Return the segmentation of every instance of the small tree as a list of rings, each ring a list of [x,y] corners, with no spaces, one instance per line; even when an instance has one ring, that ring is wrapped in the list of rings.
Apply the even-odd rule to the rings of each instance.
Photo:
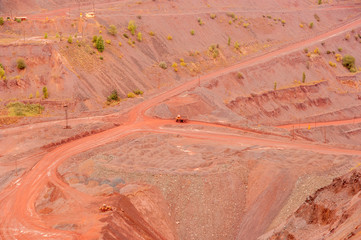
[[[3,17],[0,17],[0,25],[3,25],[4,23],[4,21]]]
[[[17,60],[17,65],[18,69],[20,69],[21,70],[26,68],[26,64],[24,59],[20,58]]]
[[[128,26],[128,30],[132,33],[130,34],[134,35],[137,27],[134,21],[132,20],[130,22],[129,20]]]
[[[140,31],[137,36],[138,41],[141,42],[143,40],[142,35],[142,34]]]
[[[347,68],[350,72],[356,72],[355,62],[355,58],[353,56],[349,55],[345,55],[342,60],[342,65]]]
[[[99,52],[103,52],[105,47],[104,46],[104,42],[102,36],[99,36],[97,39],[96,44],[96,48],[97,48]]]
[[[46,86],[44,86],[42,90],[43,92],[43,98],[46,99],[48,98],[48,91]]]
[[[5,71],[1,66],[0,68],[0,79],[2,79],[5,75]]]
[[[107,101],[109,102],[114,101],[118,101],[119,99],[118,92],[115,90],[114,89],[108,97],[107,96]]]
[[[117,33],[117,27],[114,25],[110,25],[108,31],[111,35],[115,36]]]

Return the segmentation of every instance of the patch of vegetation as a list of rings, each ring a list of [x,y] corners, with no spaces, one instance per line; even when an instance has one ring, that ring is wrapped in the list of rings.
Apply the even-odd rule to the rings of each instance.
[[[247,23],[244,23],[243,26],[245,28],[246,28],[251,24]]]
[[[309,28],[312,29],[313,27],[313,22],[310,22],[309,24]]]
[[[210,14],[210,18],[213,19],[217,18],[216,17],[216,14]]]
[[[341,54],[335,54],[336,61],[338,62],[342,61],[342,57]]]
[[[44,39],[47,39],[48,38],[48,34],[46,32],[44,35]]]
[[[125,33],[124,32],[123,36],[128,39],[130,37]]]
[[[336,63],[335,63],[331,61],[329,61],[329,65],[332,67],[337,67]]]
[[[234,44],[234,48],[237,50],[241,49],[240,48],[240,45],[237,40]]]
[[[314,51],[315,54],[319,54],[320,53],[318,48],[315,48]]]
[[[100,56],[99,59],[102,60],[104,59],[103,56]]]
[[[133,93],[137,95],[142,95],[144,92],[138,89],[136,90],[134,90]]]
[[[277,88],[277,82],[274,82],[274,90],[278,89]]]
[[[106,40],[105,42],[110,45],[111,44],[111,40]]]
[[[128,98],[135,98],[136,96],[133,92],[129,92],[127,95]]]
[[[110,25],[108,31],[108,33],[114,36],[117,34],[117,27],[114,25]]]
[[[231,38],[229,36],[228,38],[227,45],[230,46],[231,42]]]
[[[21,23],[21,19],[17,18],[16,19],[15,21],[18,23]]]
[[[118,45],[121,46],[122,46],[122,44],[119,40]]]
[[[199,19],[197,20],[199,25],[201,26],[205,24],[204,23],[201,18],[197,18]]]
[[[72,44],[73,41],[72,36],[69,36],[67,41],[68,41],[69,44]]]
[[[43,92],[43,98],[46,99],[48,98],[48,91],[46,86],[44,86],[42,90]]]
[[[167,40],[172,40],[174,38],[170,35],[168,35],[167,38]]]
[[[349,55],[345,55],[342,60],[342,65],[347,68],[350,72],[356,72],[357,70],[355,64],[355,58],[353,56]]]
[[[129,20],[128,26],[128,30],[132,33],[130,34],[135,35],[135,32],[137,27],[134,21],[132,20],[130,22]]]
[[[43,112],[44,108],[44,107],[39,104],[26,104],[19,102],[15,102],[7,104],[8,115],[11,116],[25,116],[23,117],[35,116],[39,115]]]
[[[26,68],[26,64],[24,59],[20,58],[18,58],[17,61],[17,68],[21,70]]]
[[[92,39],[92,42],[95,43],[96,43],[98,36],[94,35]]]
[[[5,75],[5,71],[1,65],[0,68],[0,79],[4,79],[3,78]]]
[[[305,48],[304,51],[304,53],[308,53],[308,48]]]
[[[341,52],[342,52],[342,48],[338,48],[338,51]]]
[[[195,35],[195,31],[192,29],[190,32],[190,33],[192,36]]]
[[[149,34],[151,36],[155,36],[155,33],[152,31],[150,31]]]
[[[301,22],[299,25],[302,29],[304,26]]]
[[[142,34],[140,31],[137,35],[137,40],[140,42],[142,42],[143,39]]]
[[[96,47],[99,52],[103,52],[105,47],[104,44],[104,42],[102,36],[99,36],[97,39],[96,43]]]
[[[318,5],[321,5],[322,4],[322,0],[318,0]]]
[[[175,72],[178,72],[178,64],[175,62],[173,62],[172,66]]]
[[[209,50],[209,51],[214,59],[218,57],[219,55],[219,50],[218,45],[211,45],[208,50]]]
[[[4,25],[4,21],[3,17],[0,17],[0,24],[1,26]]]
[[[243,79],[244,77],[242,73],[238,72],[237,75],[238,80],[239,79]]]
[[[115,101],[119,101],[120,98],[119,98],[117,90],[113,90],[109,96],[107,97],[107,101],[110,102]]]
[[[163,69],[167,69],[168,67],[166,63],[167,62],[162,61],[159,63],[159,67],[161,67]]]

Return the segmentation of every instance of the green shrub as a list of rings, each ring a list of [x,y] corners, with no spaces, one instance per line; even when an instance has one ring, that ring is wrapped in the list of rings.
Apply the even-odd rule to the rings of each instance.
[[[172,40],[174,38],[170,35],[168,35],[167,38],[167,40]]]
[[[99,36],[97,39],[96,43],[96,47],[99,52],[103,52],[105,47],[104,44],[104,42],[102,36]]]
[[[342,65],[347,68],[350,72],[356,72],[355,62],[355,58],[353,56],[349,55],[344,55],[342,61]]]
[[[155,36],[155,33],[152,31],[150,31],[149,34],[151,36]]]
[[[142,95],[144,92],[138,89],[136,90],[134,90],[133,93],[137,95]]]
[[[229,36],[228,38],[228,42],[227,43],[229,47],[231,43],[231,38]]]
[[[277,82],[274,82],[274,90],[278,89],[277,88]]]
[[[129,92],[127,95],[128,98],[132,98],[136,97],[136,96],[133,92]]]
[[[210,14],[210,18],[213,19],[217,18],[216,17],[216,14]]]
[[[16,19],[15,21],[18,23],[21,23],[21,19],[17,18]]]
[[[191,30],[190,33],[191,35],[195,35],[195,31],[193,30]]]
[[[73,41],[72,36],[69,36],[68,38],[68,42],[70,45]]]
[[[20,58],[18,59],[17,60],[17,65],[18,69],[20,69],[21,70],[26,68],[26,64],[24,59]]]
[[[44,35],[44,39],[47,39],[48,38],[48,34],[46,32]]]
[[[99,59],[102,60],[104,59],[103,56],[100,56]]]
[[[313,22],[312,22],[310,23],[309,24],[309,28],[311,28],[312,30],[313,26]]]
[[[0,25],[4,25],[4,21],[3,17],[0,17]]]
[[[96,43],[98,36],[94,35],[92,41],[94,43]]]
[[[240,48],[240,45],[237,40],[234,44],[234,48],[237,50],[241,49]]]
[[[134,35],[137,27],[134,21],[132,20],[130,22],[129,20],[128,26],[128,30],[132,33],[130,34]]]
[[[2,79],[5,75],[5,71],[1,66],[0,68],[0,79]]]
[[[118,101],[119,99],[118,92],[115,90],[114,89],[108,97],[107,96],[107,101],[109,102],[114,101]]]
[[[55,36],[56,38],[60,38],[60,36],[57,32]]]
[[[48,98],[48,91],[46,86],[44,86],[42,90],[43,92],[43,98],[46,99]]]
[[[321,5],[322,4],[322,0],[318,0],[318,5]]]
[[[124,32],[123,36],[128,39],[130,37],[125,33]]]
[[[110,25],[108,30],[109,34],[113,35],[114,37],[117,33],[117,27],[114,25]]]
[[[26,104],[19,102],[15,102],[7,104],[8,114],[11,116],[35,116],[41,114],[44,109],[44,107],[39,104]]]
[[[159,63],[159,67],[161,67],[163,69],[167,69],[168,66],[167,66],[166,62],[162,61]]]
[[[338,51],[341,52],[342,52],[342,48],[338,48]]]
[[[140,42],[143,40],[142,35],[141,31],[140,33],[139,31],[137,35],[137,40]]]
[[[242,73],[238,72],[237,75],[238,80],[239,79],[243,79],[244,78]]]
[[[219,55],[219,50],[217,45],[211,45],[209,48],[209,52],[211,53],[213,58],[217,58]]]
[[[197,20],[200,26],[202,26],[204,23],[201,18],[197,18],[199,19]]]
[[[111,44],[111,40],[106,40],[105,42],[110,45]]]

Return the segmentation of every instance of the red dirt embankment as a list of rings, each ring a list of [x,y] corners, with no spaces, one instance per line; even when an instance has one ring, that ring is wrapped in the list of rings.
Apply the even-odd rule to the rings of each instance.
[[[331,184],[316,191],[314,194],[307,197],[305,201],[289,219],[274,230],[273,230],[258,239],[269,239],[273,240],[286,239],[357,239],[361,236],[361,221],[359,217],[361,212],[361,171],[358,169],[344,176],[334,179]]]

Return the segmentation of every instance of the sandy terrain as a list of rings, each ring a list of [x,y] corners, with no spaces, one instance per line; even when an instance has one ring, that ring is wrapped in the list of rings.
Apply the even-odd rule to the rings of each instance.
[[[0,239],[304,239],[358,239],[360,233],[359,207],[361,151],[360,72],[351,73],[336,59],[337,55],[353,54],[358,68],[360,63],[361,26],[360,3],[356,1],[335,1],[319,5],[311,1],[165,1],[107,1],[93,5],[92,1],[17,1],[1,1],[0,15],[28,15],[28,20],[21,23],[7,21],[0,28],[0,58],[7,78],[0,81]],[[16,117],[7,115],[7,104],[16,101],[41,104],[46,110],[37,117]],[[97,52],[91,41],[94,34],[109,40],[103,53]],[[128,20],[135,20],[137,28],[144,38],[140,42],[127,30]],[[120,93],[121,101],[107,105],[106,98],[114,88]],[[70,129],[64,129],[64,104],[69,105]],[[91,11],[95,7],[96,18],[79,18],[80,12]],[[24,71],[16,67],[17,57],[23,57],[28,65]],[[114,37],[107,33],[107,26],[116,24],[118,32]],[[34,93],[41,92],[44,85],[49,89],[49,98],[45,99]],[[127,94],[137,89],[144,90],[144,95],[128,98]],[[175,123],[177,113],[188,119],[187,123]],[[110,211],[102,212],[99,208],[104,204],[112,207]],[[159,67],[160,60],[169,64],[166,70]],[[128,45],[125,33],[135,42]],[[73,36],[73,44],[67,43],[68,35]]]

